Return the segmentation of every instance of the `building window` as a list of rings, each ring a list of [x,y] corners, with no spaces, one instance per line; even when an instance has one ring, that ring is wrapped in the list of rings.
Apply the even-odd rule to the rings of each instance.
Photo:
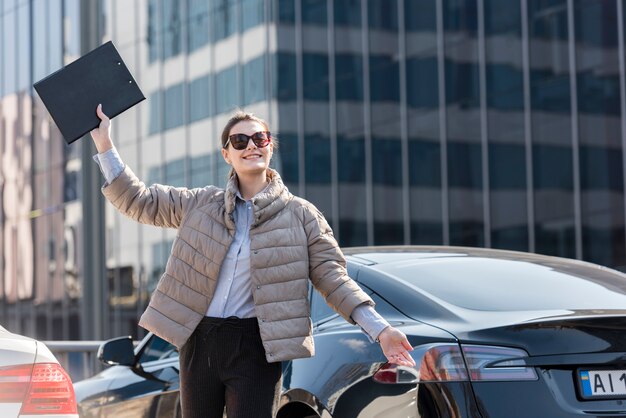
[[[303,80],[304,100],[325,101],[329,100],[328,69],[328,55],[304,53],[303,56]]]
[[[177,84],[166,89],[165,94],[165,129],[171,129],[180,126],[184,123],[183,87],[183,84]]]
[[[367,0],[368,12],[369,28],[374,29],[396,31],[398,30],[398,15],[397,0]]]
[[[363,62],[362,56],[351,54],[338,54],[335,58],[335,75],[336,99],[340,100],[363,101]]]
[[[276,9],[275,13],[276,13],[278,23],[289,24],[295,24],[295,4],[294,0],[274,0],[274,4]]]
[[[297,1],[301,1],[302,13],[302,24],[321,25],[327,25],[327,4],[326,0],[295,0]]]
[[[148,5],[148,19],[147,32],[148,54],[149,62],[151,63],[155,61],[159,58],[159,50],[161,27],[158,17],[158,0],[149,0]]]
[[[237,29],[237,0],[215,0],[213,3],[212,17],[213,25],[213,41],[215,42],[225,38],[233,34]]]
[[[370,56],[370,88],[371,100],[374,102],[381,102],[386,101],[399,102],[399,68],[398,61],[394,60],[391,56],[384,56],[378,55],[376,56]]]
[[[361,25],[361,15],[360,11],[361,7],[361,0],[343,0],[341,1],[333,1],[334,13],[334,22],[336,26],[342,26],[359,28]]]
[[[234,66],[220,72],[216,76],[216,111],[218,114],[232,111],[235,107],[239,105],[238,100],[238,88],[236,67]]]
[[[189,85],[189,104],[190,122],[194,122],[211,116],[213,114],[211,105],[210,94],[210,75],[204,76],[193,80]]]
[[[253,27],[257,26],[261,24],[265,21],[265,15],[264,6],[265,2],[262,0],[242,0],[241,6],[242,8],[242,25],[241,32],[244,32],[249,29]]]
[[[209,43],[209,2],[205,0],[189,0],[188,9],[188,47],[190,53]]]
[[[180,14],[180,0],[168,0],[163,2],[163,20],[162,27],[164,27],[164,42],[163,59],[167,59],[179,55],[182,50],[182,24]]]
[[[266,90],[265,83],[266,76],[265,65],[265,56],[263,55],[246,63],[243,67],[243,95],[244,105],[247,105],[261,101],[266,99],[265,90]]]
[[[291,53],[284,53],[280,52],[272,56],[272,72],[274,91],[274,97],[281,101],[295,101],[297,96],[296,77],[296,62],[295,55]]]
[[[149,128],[148,130],[150,135],[158,133],[162,130],[161,102],[162,91],[157,91],[150,94],[150,98],[149,102],[150,106],[149,124]]]

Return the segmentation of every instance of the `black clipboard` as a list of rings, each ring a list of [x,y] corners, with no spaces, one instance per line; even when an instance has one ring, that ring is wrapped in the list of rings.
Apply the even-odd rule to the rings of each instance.
[[[93,50],[61,69],[35,83],[34,87],[63,136],[68,144],[74,142],[98,126],[100,121],[96,113],[96,106],[101,103],[105,114],[111,119],[146,98],[143,94],[111,41],[109,41]]]

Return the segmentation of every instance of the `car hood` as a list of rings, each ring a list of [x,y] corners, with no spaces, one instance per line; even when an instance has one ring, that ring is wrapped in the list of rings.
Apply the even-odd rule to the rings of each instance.
[[[21,364],[30,364],[34,363],[37,353],[37,344],[35,340],[30,338],[11,333],[0,328],[0,367]]]
[[[459,314],[463,321],[444,321],[433,324],[446,330],[455,336],[461,343],[472,344],[483,344],[518,347],[525,349],[531,356],[586,353],[605,353],[626,352],[626,310],[617,310],[569,311],[565,310],[551,311],[494,312],[474,311]]]

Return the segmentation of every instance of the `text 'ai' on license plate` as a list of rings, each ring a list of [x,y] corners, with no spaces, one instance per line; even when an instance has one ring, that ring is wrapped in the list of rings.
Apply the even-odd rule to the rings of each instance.
[[[582,396],[587,399],[594,398],[605,398],[609,397],[618,398],[626,398],[626,370],[579,370],[579,379]]]

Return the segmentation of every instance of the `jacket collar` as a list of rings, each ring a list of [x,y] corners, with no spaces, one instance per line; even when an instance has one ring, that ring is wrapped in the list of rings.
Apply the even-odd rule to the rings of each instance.
[[[254,218],[253,227],[262,223],[273,216],[285,207],[292,197],[277,171],[268,167],[267,176],[269,183],[267,187],[252,198],[251,202],[253,206]],[[229,180],[226,187],[224,196],[225,200],[225,221],[228,228],[234,230],[235,228],[233,217],[238,191],[238,179],[235,173]]]

